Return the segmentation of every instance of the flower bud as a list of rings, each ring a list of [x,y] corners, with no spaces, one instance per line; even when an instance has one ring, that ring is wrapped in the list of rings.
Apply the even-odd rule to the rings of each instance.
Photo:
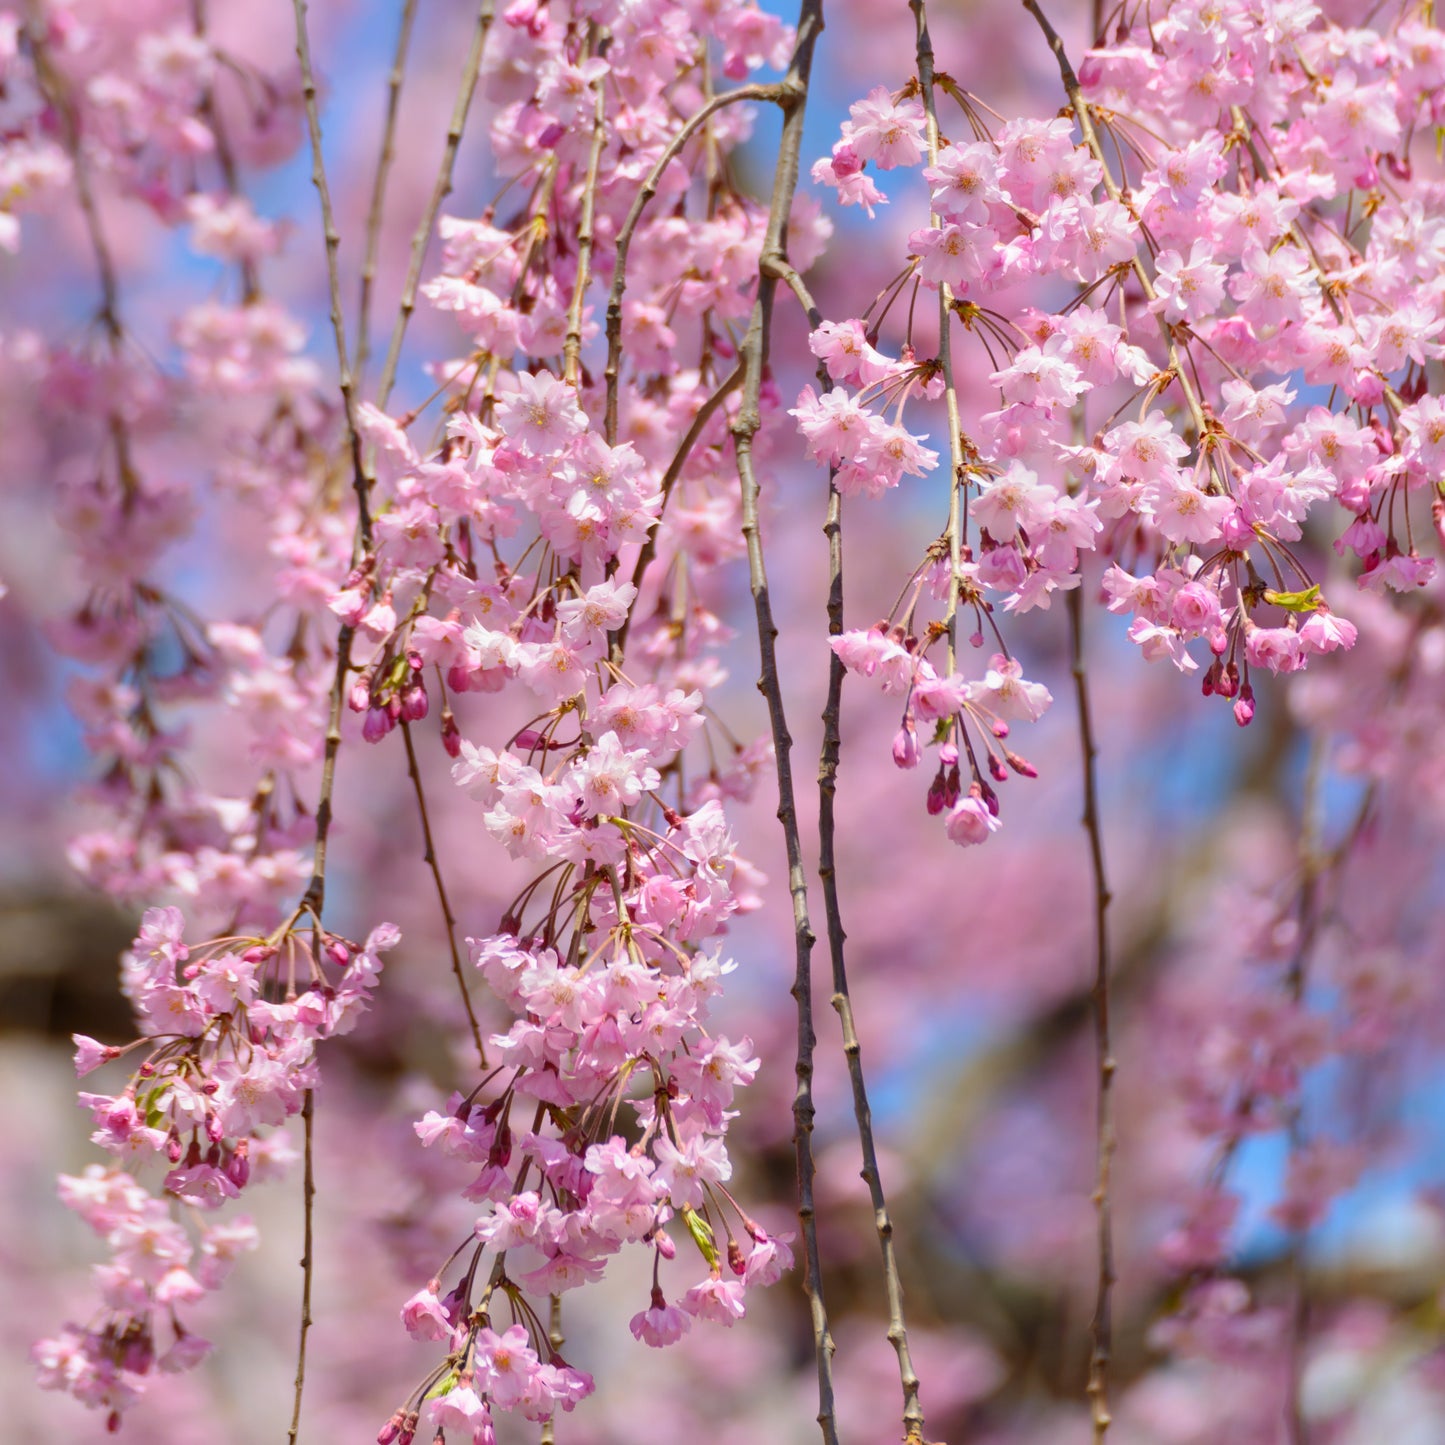
[[[386,708],[372,706],[368,711],[363,726],[363,738],[370,743],[379,742],[392,729],[393,722]]]
[[[926,802],[928,815],[935,816],[941,813],[945,806],[946,783],[943,769],[941,767],[929,787]]]
[[[1242,727],[1249,724],[1255,713],[1255,705],[1252,687],[1247,682],[1240,690],[1240,695],[1234,706],[1234,715],[1237,723]]]
[[[902,769],[912,769],[918,765],[920,758],[920,750],[912,718],[905,718],[893,741],[892,754],[896,766]]]
[[[401,711],[404,718],[409,721],[419,721],[427,715],[429,708],[428,694],[423,683],[419,680],[404,690],[401,699]]]
[[[451,758],[455,759],[460,756],[462,738],[454,716],[449,707],[444,707],[441,717],[441,738],[444,749]]]

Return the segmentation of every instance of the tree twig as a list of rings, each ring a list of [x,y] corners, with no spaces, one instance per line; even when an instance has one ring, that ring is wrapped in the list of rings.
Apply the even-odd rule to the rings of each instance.
[[[606,315],[606,335],[608,350],[606,366],[605,437],[609,445],[616,445],[618,395],[622,342],[622,302],[625,290],[627,261],[633,235],[647,205],[656,193],[663,174],[699,127],[724,106],[742,101],[773,101],[783,106],[786,114],[789,104],[798,96],[791,69],[788,78],[780,84],[751,84],[735,88],[713,98],[695,113],[666,147],[649,173],[631,206],[616,239],[613,274]]]
[[[404,0],[397,41],[388,78],[386,110],[377,164],[374,174],[367,216],[364,257],[361,273],[355,370],[359,384],[364,377],[370,354],[370,327],[372,294],[376,275],[384,202],[390,170],[395,156],[395,142],[401,89],[404,81],[406,60],[417,9],[417,0]]]
[[[486,1072],[489,1066],[479,1024],[464,976],[456,934],[456,920],[443,879],[430,825],[429,815],[409,720],[403,716],[400,723],[408,764],[408,770],[417,804],[424,842],[424,860],[432,874],[446,930],[451,964],[463,1003],[482,1072]]]
[[[776,654],[777,629],[772,612],[759,523],[759,484],[752,460],[752,442],[761,425],[761,390],[769,353],[772,313],[779,278],[773,267],[786,261],[787,226],[797,182],[807,89],[814,49],[823,27],[822,0],[802,0],[794,54],[778,100],[783,109],[783,125],[766,229],[761,250],[757,294],[739,356],[745,372],[741,402],[732,430],[741,492],[742,528],[746,541],[760,652],[759,688],[768,704],[779,790],[778,818],[783,829],[793,910],[796,967],[792,991],[798,1018],[794,1134],[799,1193],[798,1210],[805,1262],[805,1287],[810,1303],[819,1394],[818,1421],[825,1445],[837,1445],[838,1437],[832,1368],[833,1344],[823,1292],[815,1213],[812,1138],[815,1110],[812,1093],[815,1035],[810,967],[815,936],[811,927],[791,761],[792,740],[788,729]],[[608,319],[620,346],[620,283],[616,276]],[[615,388],[615,356],[609,355],[609,388]],[[619,269],[626,255],[619,243]]]
[[[582,336],[582,322],[586,291],[589,283],[594,236],[596,197],[601,158],[606,138],[605,121],[606,115],[603,76],[594,81],[594,108],[591,143],[579,217],[577,271],[569,307],[564,345],[564,381],[575,388],[579,385]]]
[[[450,120],[441,162],[426,209],[413,237],[409,262],[398,312],[392,331],[377,393],[377,405],[384,410],[394,384],[405,334],[413,311],[424,259],[442,202],[450,192],[455,159],[464,131],[494,13],[493,0],[481,0],[473,37]]]
[[[951,481],[947,530],[950,564],[950,584],[944,619],[947,630],[947,668],[951,674],[957,666],[957,614],[966,518],[966,477],[959,402],[951,349],[951,328],[954,300],[951,286],[940,280],[938,358],[944,382],[944,396],[949,439]],[[909,0],[915,18],[917,71],[925,113],[929,163],[937,164],[940,137],[935,90],[935,58],[923,0]],[[937,215],[930,217],[930,225],[938,225]]]
[[[306,1089],[301,1112],[304,1139],[303,1160],[303,1253],[300,1264],[303,1274],[303,1283],[292,1413],[288,1433],[288,1445],[296,1445],[299,1432],[304,1387],[307,1343],[312,1320],[312,1288],[314,1276],[313,1237],[315,1184],[313,1139],[314,1127],[314,1090]]]
[[[1096,1183],[1093,1197],[1097,1222],[1097,1276],[1095,1306],[1090,1328],[1090,1354],[1087,1386],[1095,1445],[1105,1441],[1111,1420],[1108,1396],[1108,1375],[1112,1343],[1112,1292],[1116,1279],[1113,1248],[1111,1178],[1113,1157],[1116,1145],[1113,1100],[1116,1065],[1112,1047],[1110,1012],[1111,969],[1107,914],[1110,898],[1105,869],[1096,769],[1097,751],[1085,661],[1081,588],[1068,592],[1067,608],[1081,756],[1083,791],[1082,824],[1087,833],[1094,892],[1095,979],[1092,992],[1097,1076],[1096,1132]]]

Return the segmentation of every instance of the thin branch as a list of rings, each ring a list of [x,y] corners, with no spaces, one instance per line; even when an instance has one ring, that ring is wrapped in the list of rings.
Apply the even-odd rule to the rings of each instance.
[[[489,1067],[478,1021],[464,976],[456,934],[456,919],[450,904],[433,839],[428,809],[408,718],[402,717],[400,724],[408,762],[408,770],[416,799],[424,843],[424,859],[432,874],[446,930],[452,969],[455,976],[483,1074]]]
[[[759,524],[759,484],[752,460],[752,442],[761,425],[761,391],[770,348],[772,314],[778,282],[775,266],[786,262],[787,226],[797,182],[808,83],[815,45],[824,25],[821,0],[801,0],[795,51],[782,90],[783,123],[766,230],[761,248],[757,295],[739,357],[744,368],[743,397],[732,430],[741,492],[742,528],[746,541],[760,652],[759,688],[767,699],[779,789],[778,817],[783,829],[793,910],[796,966],[792,992],[797,1010],[796,1086],[793,1107],[800,1224],[805,1260],[805,1287],[810,1303],[819,1394],[818,1421],[825,1445],[838,1445],[832,1366],[834,1348],[823,1293],[816,1223],[812,1137],[815,1110],[812,1093],[815,1039],[810,967],[815,937],[811,926],[791,762],[792,741],[787,724],[776,655],[777,628],[773,617]],[[620,345],[621,266],[626,256],[619,245],[619,268],[608,318]],[[615,356],[609,355],[609,388],[615,388]]]
[[[1286,992],[1296,1008],[1303,1005],[1310,961],[1320,931],[1319,882],[1329,863],[1323,847],[1323,792],[1326,746],[1317,735],[1311,744],[1304,782],[1299,850],[1301,873],[1298,904],[1298,936],[1285,979]],[[1292,1229],[1288,1249],[1288,1271],[1292,1295],[1287,1345],[1285,1418],[1287,1445],[1309,1445],[1309,1431],[1300,1400],[1305,1351],[1309,1335],[1310,1299],[1305,1263],[1306,1228]],[[1305,1144],[1302,1091],[1292,1109],[1288,1126],[1289,1155],[1291,1162]]]
[[[1097,753],[1085,662],[1081,589],[1068,592],[1067,605],[1082,768],[1083,792],[1082,824],[1087,833],[1094,889],[1095,982],[1092,990],[1097,1076],[1096,1149],[1096,1185],[1093,1197],[1096,1210],[1098,1266],[1095,1307],[1090,1328],[1090,1355],[1087,1385],[1095,1444],[1105,1441],[1111,1420],[1108,1398],[1108,1375],[1112,1343],[1112,1290],[1116,1279],[1113,1248],[1111,1180],[1113,1154],[1116,1147],[1113,1102],[1116,1062],[1112,1049],[1110,1015],[1111,971],[1107,911],[1111,898],[1106,878],[1096,770]]]
[[[596,199],[601,158],[606,138],[604,76],[594,82],[595,97],[591,144],[581,203],[578,234],[577,272],[573,287],[564,342],[564,381],[575,388],[579,385],[582,336],[582,322],[586,291],[589,283],[594,239]]]
[[[227,190],[233,195],[240,194],[239,173],[235,157],[217,100],[214,85],[207,84],[200,97],[199,110],[214,138],[216,158]],[[260,286],[255,262],[249,255],[240,261],[244,304],[250,305],[260,297]],[[193,33],[200,39],[207,40],[208,20],[205,0],[192,0],[191,9]]]
[[[661,500],[659,508],[659,521],[665,510],[675,484],[697,441],[712,416],[727,396],[740,385],[743,379],[743,367],[740,363],[709,396],[699,409],[661,481]],[[643,576],[656,555],[657,525],[653,525],[640,549],[631,580],[633,588],[640,588]],[[620,668],[634,613],[629,610],[617,631],[613,634],[609,654],[612,662]]]
[[[451,190],[455,159],[464,131],[494,13],[493,0],[483,0],[479,7],[476,27],[450,120],[441,162],[426,209],[413,238],[408,268],[398,313],[391,335],[377,393],[377,405],[384,410],[394,384],[405,334],[413,311],[425,256],[442,202]]]
[[[664,150],[644,181],[617,235],[613,275],[606,315],[606,333],[608,352],[605,373],[606,390],[605,437],[609,445],[615,445],[617,433],[618,387],[622,345],[622,302],[626,284],[627,259],[633,235],[647,205],[656,193],[663,174],[699,127],[725,105],[751,100],[776,102],[786,109],[798,97],[791,69],[788,78],[777,84],[751,84],[730,90],[711,99],[685,124]]]
[[[1035,19],[1056,59],[1062,83],[1086,145],[1101,167],[1103,187],[1113,201],[1124,204],[1122,191],[1111,170],[1093,124],[1091,112],[1061,39],[1035,0],[1022,0],[1024,7]],[[1174,327],[1160,316],[1159,324],[1166,339],[1171,367],[1185,398],[1202,446],[1209,431],[1200,400],[1182,364]],[[1136,252],[1131,266],[1148,301],[1153,301],[1158,296],[1152,280]]]
[[[312,179],[319,196],[322,215],[330,298],[330,313],[338,360],[338,384],[342,396],[352,462],[353,484],[358,503],[358,546],[354,548],[353,560],[371,550],[370,481],[365,466],[356,419],[356,399],[345,329],[338,260],[340,240],[325,171],[315,75],[306,23],[307,0],[293,0],[296,32],[296,48],[302,76],[302,89],[312,157]]]
[[[823,893],[833,987],[830,1003],[839,1017],[863,1164],[862,1177],[868,1185],[881,1251],[889,1318],[887,1336],[897,1355],[903,1399],[903,1428],[907,1445],[923,1440],[924,1417],[919,1396],[920,1383],[911,1359],[900,1278],[894,1246],[894,1225],[888,1209],[878,1162],[865,1077],[847,975],[844,930],[836,867],[836,795],[841,746],[841,701],[846,668],[830,648],[829,688],[822,718],[824,730],[819,767],[819,876]],[[831,475],[824,533],[829,545],[828,633],[832,639],[844,632],[842,500]],[[771,257],[767,269],[791,289],[815,330],[824,319],[802,277],[790,263]],[[819,386],[828,386],[826,366],[819,363]]]
[[[312,1322],[312,1288],[314,1273],[313,1240],[315,1187],[313,1138],[314,1128],[314,1090],[306,1089],[301,1112],[304,1139],[303,1154],[303,1254],[299,1264],[304,1274],[292,1413],[288,1433],[288,1445],[295,1445],[298,1437],[304,1388],[306,1355],[309,1331]]]
[[[406,60],[417,9],[417,0],[405,0],[388,83],[386,111],[377,164],[374,175],[367,217],[364,258],[361,273],[355,370],[359,383],[364,377],[370,354],[370,327],[372,294],[376,275],[385,195],[391,167],[395,157],[395,142],[401,89],[404,81]]]
[[[819,770],[819,874],[823,895],[833,982],[832,1004],[840,1021],[863,1163],[862,1176],[867,1184],[881,1250],[888,1311],[887,1337],[896,1351],[903,1398],[902,1422],[906,1441],[911,1445],[923,1440],[924,1417],[920,1399],[920,1382],[910,1355],[902,1289],[894,1245],[894,1225],[888,1209],[874,1139],[871,1114],[846,970],[845,943],[835,857],[837,778],[841,746],[841,695],[846,670],[835,652],[830,657],[829,688],[823,715],[824,733]],[[829,544],[828,630],[830,637],[842,636],[844,619],[841,496],[830,480],[825,534]]]
[[[959,403],[951,349],[951,328],[954,300],[951,286],[940,281],[938,358],[943,378],[949,443],[951,481],[947,530],[950,564],[950,584],[944,619],[947,630],[947,668],[951,674],[957,666],[957,611],[963,562],[962,556],[967,520],[964,508],[966,479]],[[924,106],[930,163],[937,164],[940,136],[936,102],[934,53],[923,0],[909,0],[915,18],[917,71]],[[930,217],[930,225],[940,224],[936,215]]]

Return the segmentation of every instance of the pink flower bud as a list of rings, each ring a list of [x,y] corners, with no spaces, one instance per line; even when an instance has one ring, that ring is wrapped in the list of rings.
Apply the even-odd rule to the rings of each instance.
[[[460,756],[462,738],[454,716],[449,708],[442,713],[442,726],[441,735],[444,748],[448,755],[454,759]]]
[[[941,767],[931,784],[927,795],[926,806],[929,815],[936,816],[944,810],[945,805],[946,785],[944,772]]]
[[[409,721],[419,721],[427,715],[429,707],[428,695],[423,683],[418,681],[404,691],[401,701],[402,716]]]
[[[1027,778],[1036,778],[1038,774],[1037,769],[1023,757],[1009,750],[1005,750],[1005,756],[1009,765],[1016,773]]]
[[[892,748],[893,759],[896,766],[902,769],[912,769],[918,765],[920,758],[920,749],[914,726],[911,719],[906,720],[895,736]]]
[[[238,1141],[226,1168],[226,1175],[238,1189],[245,1188],[250,1176],[249,1151],[249,1140],[243,1139]]]
[[[653,1241],[659,1255],[665,1260],[672,1261],[676,1256],[676,1245],[665,1230],[659,1229],[654,1234]]]
[[[379,742],[392,728],[393,722],[387,710],[380,707],[371,707],[368,711],[363,726],[363,738],[370,743]]]
[[[354,682],[348,694],[348,705],[352,711],[360,713],[366,711],[370,705],[371,692],[369,679],[363,677]]]
[[[1246,726],[1250,723],[1255,713],[1255,704],[1252,689],[1248,683],[1240,691],[1240,696],[1234,704],[1234,714],[1236,721],[1241,727]]]

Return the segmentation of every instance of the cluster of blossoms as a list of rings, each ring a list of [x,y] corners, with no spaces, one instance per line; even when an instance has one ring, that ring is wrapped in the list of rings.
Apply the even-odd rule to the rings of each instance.
[[[59,518],[88,591],[71,615],[48,620],[51,645],[89,670],[71,682],[68,697],[100,766],[91,825],[69,843],[68,858],[81,877],[127,905],[168,896],[213,925],[209,943],[188,947],[180,908],[149,908],[121,978],[143,1036],[125,1049],[77,1038],[80,1074],[142,1048],[147,1056],[120,1093],[80,1095],[114,1164],[61,1179],[61,1198],[104,1239],[113,1257],[97,1270],[101,1313],[35,1347],[42,1382],[106,1412],[112,1429],[157,1373],[193,1368],[209,1348],[177,1315],[222,1283],[237,1255],[257,1242],[250,1220],[209,1216],[294,1157],[282,1125],[319,1081],[316,1042],[353,1029],[397,930],[384,925],[358,946],[323,928],[310,848],[318,831],[306,776],[321,758],[336,656],[324,606],[348,564],[352,527],[332,508],[317,505],[316,448],[334,445],[338,407],[320,398],[321,371],[300,355],[305,331],[260,289],[260,263],[280,251],[283,229],[258,217],[236,189],[238,168],[283,160],[299,138],[299,92],[293,74],[260,72],[207,34],[204,8],[176,2],[121,15],[59,2],[33,6],[23,27],[1,21],[9,114],[3,163],[16,177],[7,198],[38,205],[65,183],[78,192],[102,299],[93,333],[51,346],[28,334],[9,348],[13,384],[43,418],[65,418],[66,449],[55,460]],[[239,299],[212,298],[171,318],[178,370],[163,372],[127,327],[111,229],[110,203],[139,205],[169,227],[188,228],[193,251],[222,263]],[[250,618],[208,621],[163,577],[167,554],[190,542],[211,499],[189,473],[221,452],[216,498],[264,515],[275,578]],[[267,104],[222,111],[212,88],[224,66],[254,78]],[[206,785],[206,774],[226,773],[229,748],[251,757],[250,787],[236,795]],[[196,748],[192,722],[200,720],[212,752]],[[304,938],[295,927],[305,913],[315,927]],[[310,900],[275,925],[300,895]]]
[[[154,1374],[194,1368],[210,1344],[184,1326],[177,1313],[223,1283],[239,1253],[256,1245],[256,1231],[247,1216],[212,1221],[210,1216],[294,1157],[284,1131],[271,1132],[301,1109],[306,1092],[317,1084],[316,1043],[353,1029],[379,978],[381,953],[398,943],[397,930],[383,924],[360,946],[318,930],[319,950],[284,930],[275,941],[257,938],[218,939],[192,951],[184,941],[184,919],[176,907],[148,909],[133,948],[122,960],[122,986],[141,1024],[142,1036],[125,1049],[76,1035],[76,1069],[83,1076],[133,1051],[147,1054],[119,1094],[81,1093],[96,1128],[91,1139],[116,1161],[60,1180],[62,1201],[104,1239],[112,1258],[95,1269],[103,1312],[87,1327],[72,1325],[34,1347],[41,1383],[107,1412],[112,1430]],[[145,1173],[161,1173],[155,1189],[141,1182]]]
[[[1288,674],[1357,643],[1357,626],[1329,608],[1316,572],[1331,543],[1366,593],[1410,593],[1431,587],[1438,563],[1419,548],[1445,515],[1445,401],[1430,391],[1445,349],[1445,193],[1416,139],[1441,125],[1445,36],[1409,6],[1383,31],[1342,29],[1310,4],[1246,1],[1171,6],[1162,18],[1124,7],[1075,73],[1060,60],[1068,110],[1054,118],[1003,120],[929,63],[897,93],[877,88],[858,104],[813,178],[871,214],[887,200],[868,172],[921,166],[931,219],[909,235],[901,275],[866,314],[813,331],[812,347],[837,385],[822,401],[808,388],[794,413],[809,453],[833,465],[839,490],[861,491],[849,469],[876,456],[879,437],[898,427],[878,403],[910,393],[875,349],[892,303],[908,286],[939,293],[939,356],[916,367],[947,399],[946,436],[955,474],[950,525],[902,589],[902,614],[833,641],[843,663],[905,701],[895,761],[917,763],[916,721],[932,725],[941,765],[927,800],[956,842],[981,842],[997,825],[997,806],[969,734],[1003,736],[996,717],[1036,717],[1049,697],[999,652],[980,683],[955,670],[956,614],[973,610],[977,648],[1002,614],[1049,607],[1054,592],[1080,587],[1088,553],[1101,556],[1103,595],[1147,660],[1169,659],[1249,724],[1257,708],[1251,673]],[[1327,1059],[1350,1062],[1401,1035],[1415,990],[1397,957],[1329,958],[1349,1007],[1335,1020],[1307,995],[1323,859],[1303,850],[1298,878],[1244,953],[1254,977],[1222,1001],[1188,995],[1179,1010],[1177,1066],[1192,1131],[1210,1146],[1209,1183],[1196,1191],[1161,1254],[1192,1286],[1155,1341],[1178,1356],[1240,1361],[1283,1328],[1241,1282],[1225,1278],[1240,1198],[1224,1181],[1245,1137],[1286,1130],[1290,1157],[1272,1219],[1297,1242],[1353,1184],[1366,1158],[1356,1144],[1303,1130],[1303,1078]],[[978,343],[987,357],[992,406],[959,383],[956,345]],[[945,96],[971,138],[951,143],[941,131]],[[919,465],[877,472],[876,496]],[[973,767],[971,796],[960,800],[959,751]],[[942,621],[919,624],[923,596],[939,604]],[[948,638],[948,676],[925,655]],[[1414,671],[1397,648],[1393,687]],[[911,306],[902,353],[916,354]],[[1219,1023],[1197,1044],[1203,1018]]]
[[[1054,591],[1079,586],[1081,553],[1116,558],[1103,581],[1111,610],[1133,617],[1129,634],[1146,656],[1197,671],[1189,643],[1205,643],[1204,692],[1230,699],[1242,725],[1256,709],[1250,669],[1282,673],[1355,642],[1355,627],[1329,609],[1300,544],[1313,517],[1341,555],[1358,558],[1361,587],[1409,590],[1430,582],[1437,564],[1416,545],[1426,510],[1439,516],[1445,404],[1427,391],[1427,367],[1442,355],[1445,231],[1434,212],[1439,185],[1412,180],[1411,138],[1438,123],[1445,50],[1439,31],[1408,17],[1383,35],[1325,25],[1309,4],[1174,6],[1162,24],[1121,30],[1067,78],[1074,115],[993,125],[982,107],[947,77],[858,101],[833,153],[812,172],[848,205],[883,202],[867,171],[923,165],[933,221],[910,235],[903,282],[940,292],[944,324],[983,344],[998,405],[969,417],[951,441],[955,467],[966,475],[965,536],[936,591],[946,610],[1047,607]],[[888,391],[865,324],[853,320],[815,332],[812,345],[839,384],[823,402],[807,390],[796,414],[810,451],[841,467],[875,451],[891,426],[869,409]],[[946,92],[975,138],[949,144],[931,116]],[[1072,287],[1068,304],[1019,304]],[[1084,442],[1078,418],[1093,416],[1096,432]],[[879,485],[896,484],[900,472],[878,471]]]
[[[130,19],[81,0],[44,0],[23,24],[1,16],[0,248],[26,240],[14,212],[77,196],[102,287],[96,335],[65,347],[8,338],[4,357],[39,406],[97,424],[56,466],[61,516],[89,592],[52,640],[91,671],[71,691],[102,773],[92,798],[109,816],[70,847],[78,872],[126,904],[172,897],[215,927],[192,949],[178,908],[150,908],[122,973],[148,1055],[119,1094],[81,1096],[115,1165],[63,1181],[63,1198],[108,1244],[99,1320],[37,1346],[42,1381],[118,1417],[156,1373],[194,1365],[207,1346],[178,1319],[254,1240],[246,1221],[205,1222],[289,1154],[280,1127],[319,1083],[317,1043],[353,1027],[398,931],[385,925],[356,945],[321,923],[336,751],[404,745],[455,959],[455,931],[433,846],[412,735],[427,720],[482,831],[527,879],[495,930],[469,945],[489,993],[487,1029],[471,1018],[482,1073],[415,1126],[422,1144],[468,1167],[472,1232],[400,1311],[407,1332],[446,1351],[381,1429],[381,1445],[410,1445],[419,1429],[492,1445],[499,1411],[543,1425],[593,1392],[593,1379],[562,1356],[560,1296],[595,1281],[627,1244],[651,1255],[652,1288],[630,1331],[649,1346],[744,1317],[747,1286],[778,1280],[791,1256],[735,1199],[728,1133],[736,1091],[758,1072],[752,1041],[712,1032],[729,921],[759,901],[726,811],[770,764],[767,746],[735,742],[706,701],[724,680],[723,569],[745,551],[736,436],[766,455],[786,408],[771,376],[741,391],[769,216],[735,186],[728,154],[749,135],[752,112],[718,84],[788,64],[796,36],[749,0],[524,0],[478,13],[476,74],[503,194],[477,214],[434,215],[440,262],[416,294],[455,326],[457,356],[431,364],[435,396],[403,414],[390,404],[410,289],[381,382],[368,388],[363,341],[352,368],[338,307],[343,396],[326,401],[300,325],[260,285],[287,232],[251,210],[236,177],[294,150],[314,77],[259,73],[208,35],[205,5],[156,0]],[[1078,597],[1095,553],[1105,598],[1147,660],[1168,659],[1251,721],[1255,672],[1287,674],[1358,640],[1315,578],[1330,543],[1376,606],[1434,583],[1424,512],[1445,531],[1445,403],[1429,389],[1445,350],[1445,190],[1415,177],[1417,138],[1445,122],[1445,42],[1408,13],[1384,32],[1340,29],[1301,0],[1213,0],[1124,16],[1064,84],[1073,116],[1003,120],[933,68],[860,101],[813,178],[871,215],[885,200],[869,171],[919,168],[926,190],[895,281],[873,307],[810,332],[821,376],[788,413],[839,497],[873,499],[945,471],[950,513],[881,623],[835,634],[833,656],[901,708],[892,760],[907,770],[938,749],[925,806],[956,845],[981,844],[999,829],[999,782],[1035,771],[1006,741],[1053,700],[1003,639],[1008,620]],[[1407,1002],[1385,964],[1349,976],[1355,1033],[1329,1040],[1301,1000],[1303,966],[1290,945],[1281,986],[1239,1018],[1184,1084],[1198,1134],[1222,1150],[1297,1119],[1302,1075],[1324,1057],[1376,1049]],[[98,193],[190,231],[191,249],[227,268],[219,293],[171,318],[176,374],[161,374],[128,337]],[[271,573],[264,611],[208,622],[158,577],[212,504],[175,439],[190,427],[222,465],[215,494],[266,518]],[[1353,1149],[1319,1137],[1293,1148],[1278,1222],[1302,1234],[1360,1167]],[[1211,1183],[1164,1251],[1195,1282],[1224,1265],[1235,1200]],[[1233,1283],[1208,1278],[1161,1340],[1177,1350],[1247,1310]],[[204,788],[189,759],[239,738],[256,767],[239,796]],[[791,205],[787,263],[806,272],[832,229],[808,198]],[[909,324],[888,356],[882,333],[908,290],[935,293],[942,335]],[[978,344],[988,395],[964,385],[955,350]],[[78,1039],[81,1073],[130,1052]],[[952,143],[939,129],[944,96],[972,138]],[[227,75],[265,103],[223,106]],[[750,90],[793,114],[796,88]]]

